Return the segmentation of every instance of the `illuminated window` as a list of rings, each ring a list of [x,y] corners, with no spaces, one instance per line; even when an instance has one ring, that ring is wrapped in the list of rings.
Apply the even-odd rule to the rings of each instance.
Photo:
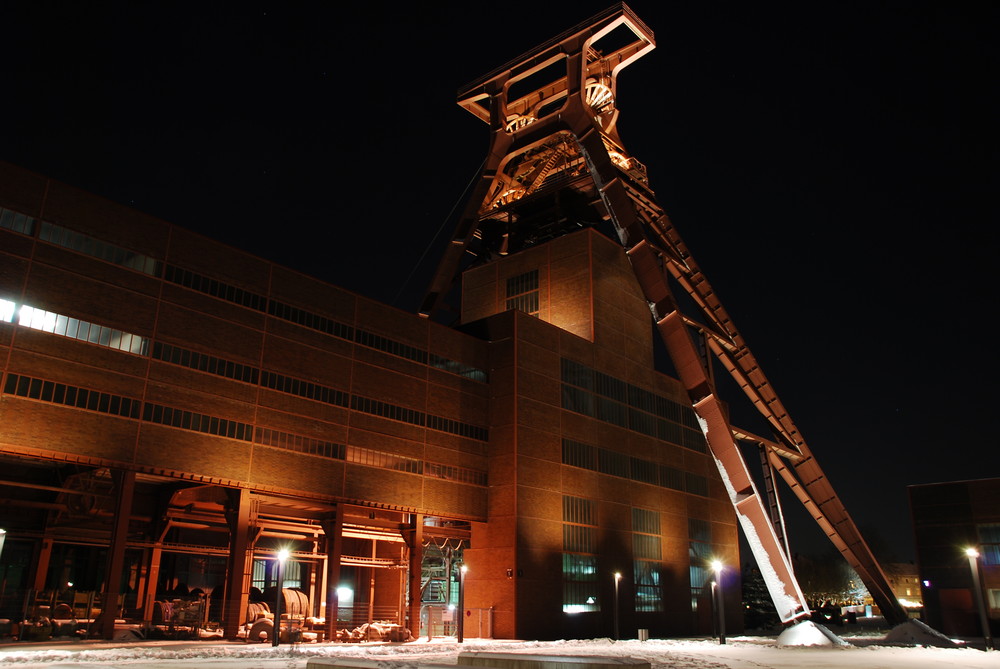
[[[1000,524],[995,523],[991,524],[979,524],[977,527],[982,556],[984,565],[993,566],[1000,565]]]
[[[0,207],[0,227],[30,236],[34,234],[35,219],[24,214]]]
[[[711,527],[708,521],[690,518],[688,522],[689,526],[689,578],[690,582],[692,611],[697,613],[699,600],[703,599],[705,593],[704,588],[709,585],[710,573],[707,567],[712,555],[711,536]]]
[[[596,554],[597,515],[595,501],[587,499],[569,496],[563,496],[563,612],[568,613],[580,613],[600,610],[598,595],[598,562]]]
[[[660,564],[657,562],[634,560],[635,595],[635,612],[658,612],[663,611],[663,601],[660,577]]]
[[[0,299],[0,322],[13,322],[14,316],[16,312],[16,303],[9,300]]]
[[[274,581],[276,577],[275,570],[276,560],[270,560],[254,559],[252,573],[252,586],[262,591],[275,585]],[[283,588],[299,588],[303,585],[301,563],[288,559],[284,564],[281,575]]]
[[[428,364],[433,367],[445,371],[476,381],[484,383],[488,381],[488,377],[485,371],[466,364],[451,360],[434,354],[430,354]]]
[[[109,348],[139,355],[147,355],[149,340],[148,338],[36,308],[26,305],[21,305],[18,315],[18,325],[36,330],[67,337]],[[9,309],[5,301],[0,306],[0,313],[5,314]]]
[[[508,278],[506,284],[506,299],[505,308],[520,310],[531,315],[537,316],[539,312],[539,294],[538,269],[526,273]]]
[[[655,511],[637,508],[632,508],[633,567],[635,588],[635,611],[640,612],[663,611],[663,601],[660,580],[660,561],[662,557],[662,550],[660,532],[660,515]]]

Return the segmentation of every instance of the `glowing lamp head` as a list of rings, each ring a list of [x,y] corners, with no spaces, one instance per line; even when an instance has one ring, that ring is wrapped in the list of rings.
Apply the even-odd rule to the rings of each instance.
[[[719,573],[723,570],[724,564],[719,560],[713,560],[711,563],[711,568],[714,572]]]
[[[623,575],[619,572],[615,572],[614,575],[614,579],[617,584],[621,579]]]
[[[980,554],[977,549],[973,548],[974,547],[970,547],[965,549],[965,553],[967,557],[972,558],[979,558]]]
[[[290,554],[288,549],[282,548],[284,549],[279,550],[277,556],[278,560],[283,563],[286,561]]]
[[[468,572],[468,566],[464,564],[463,564],[460,569],[461,572],[463,576]]]

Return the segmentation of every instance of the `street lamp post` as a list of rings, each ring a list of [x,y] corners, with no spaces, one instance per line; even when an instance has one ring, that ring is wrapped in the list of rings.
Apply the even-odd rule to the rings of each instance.
[[[982,587],[980,561],[979,563],[980,554],[977,549],[971,547],[964,550],[969,560],[969,564],[972,575],[974,595],[977,604],[984,640],[985,647],[987,651],[993,649],[993,641],[990,630],[988,617],[983,595]]]
[[[464,643],[464,630],[465,612],[464,605],[465,579],[468,568],[464,563],[460,568],[459,573],[458,617],[457,626],[457,643]]]
[[[613,613],[614,631],[614,638],[616,641],[620,639],[619,630],[619,599],[620,583],[623,575],[619,572],[614,572],[614,609]]]
[[[277,555],[276,586],[277,584],[274,617],[274,633],[272,641],[272,647],[278,647],[280,639],[281,623],[283,596],[283,569],[285,560],[289,557],[289,551],[286,549],[280,549]]]
[[[716,575],[716,586],[713,593],[717,600],[718,624],[719,640],[720,644],[726,644],[725,620],[723,591],[722,578],[722,573],[724,566],[720,560],[713,560],[711,566]]]

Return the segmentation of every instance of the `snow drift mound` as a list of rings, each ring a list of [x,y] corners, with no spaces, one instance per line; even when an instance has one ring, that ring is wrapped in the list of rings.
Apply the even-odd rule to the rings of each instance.
[[[945,648],[957,648],[957,644],[944,635],[918,620],[910,620],[895,627],[886,636],[883,643],[889,645],[922,646]]]
[[[850,645],[825,627],[810,621],[803,621],[792,626],[783,631],[777,638],[776,646],[845,646]]]

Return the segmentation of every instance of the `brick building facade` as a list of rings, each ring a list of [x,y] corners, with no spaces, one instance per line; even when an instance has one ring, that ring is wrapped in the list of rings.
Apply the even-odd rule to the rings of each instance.
[[[382,618],[416,629],[421,612],[456,601],[457,565],[466,564],[465,608],[488,617],[492,635],[503,639],[609,636],[616,605],[625,637],[642,627],[661,635],[710,632],[707,557],[738,564],[736,519],[681,384],[654,369],[650,315],[620,246],[593,230],[584,230],[469,271],[464,276],[461,326],[450,328],[370,300],[175,226],[0,162],[0,498],[0,526],[8,531],[1,559],[8,585],[1,614],[16,619],[30,602],[76,601],[78,592],[98,592],[105,607],[147,624],[163,616],[164,603],[196,592],[205,598],[204,615],[234,636],[256,594],[274,585],[278,549],[291,550],[282,583],[308,594],[307,615],[328,617],[328,631]],[[738,627],[737,587],[727,587],[731,628]]]

